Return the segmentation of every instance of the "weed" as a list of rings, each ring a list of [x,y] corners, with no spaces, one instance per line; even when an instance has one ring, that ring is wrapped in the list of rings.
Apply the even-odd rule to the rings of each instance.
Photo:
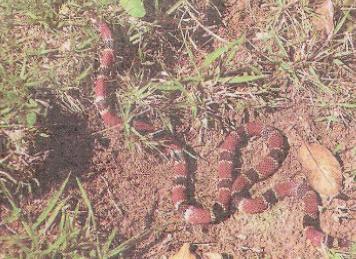
[[[354,258],[354,257],[356,254],[356,244],[354,243],[353,243],[350,249],[350,251],[346,252],[340,251],[333,249],[328,249],[327,252],[327,257],[330,259],[349,259]]]
[[[138,236],[124,242],[120,244],[116,244],[117,229],[114,229],[108,237],[103,237],[97,229],[96,222],[92,206],[86,192],[78,178],[77,182],[82,200],[79,199],[73,210],[69,202],[70,197],[62,197],[69,179],[68,177],[57,192],[55,192],[49,200],[46,206],[35,220],[28,219],[23,213],[16,203],[14,198],[2,181],[0,181],[1,190],[4,193],[11,208],[7,216],[3,218],[0,226],[7,227],[8,233],[0,237],[0,243],[5,252],[6,256],[21,258],[67,257],[72,258],[109,258],[121,256],[129,249],[133,246],[138,239],[150,232],[147,231]],[[80,221],[84,214],[79,204],[84,204],[87,210],[85,222]],[[17,222],[19,227],[15,229],[10,227]]]

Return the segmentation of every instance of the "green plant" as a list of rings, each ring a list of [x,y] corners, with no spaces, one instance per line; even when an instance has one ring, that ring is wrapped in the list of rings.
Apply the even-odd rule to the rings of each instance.
[[[199,64],[196,62],[189,43],[184,40],[184,45],[186,48],[191,65],[194,68],[190,74],[186,74],[181,76],[169,74],[159,82],[150,81],[142,85],[142,81],[139,76],[131,75],[126,84],[124,90],[119,92],[117,95],[121,110],[120,115],[124,120],[127,138],[133,132],[138,135],[130,126],[129,122],[137,115],[138,111],[146,109],[147,113],[155,114],[160,120],[160,125],[172,132],[173,128],[170,116],[173,114],[184,114],[189,113],[192,119],[199,119],[199,121],[209,120],[213,118],[209,113],[210,106],[214,105],[223,106],[230,101],[230,99],[234,100],[237,96],[232,94],[227,90],[222,91],[220,96],[216,99],[212,99],[213,88],[223,85],[230,85],[235,86],[241,84],[254,82],[267,77],[252,67],[249,72],[232,76],[226,76],[221,74],[220,67],[216,67],[215,64],[220,62],[224,66],[229,66],[235,53],[245,42],[245,36],[243,35],[236,40],[229,42],[225,42],[223,46],[218,48],[207,54],[203,61]],[[157,143],[151,142],[147,137],[141,136],[140,139],[144,141],[146,145],[153,146]],[[207,94],[203,94],[201,89],[208,90]],[[153,107],[151,103],[157,103]]]
[[[134,17],[138,17],[139,18],[144,17],[146,13],[144,5],[142,0],[120,0],[120,3],[121,5],[128,14]]]
[[[328,249],[327,251],[327,255],[329,259],[351,259],[355,257],[356,255],[356,243],[353,242],[349,251],[343,252],[345,251],[341,251],[334,249]]]
[[[26,217],[16,203],[13,196],[2,181],[0,181],[0,187],[11,208],[10,214],[4,217],[0,225],[9,226],[17,222],[19,227],[0,237],[0,243],[7,256],[22,258],[45,258],[50,257],[89,258],[109,258],[123,255],[136,241],[136,240],[149,232],[149,230],[136,237],[130,239],[120,244],[115,244],[115,239],[117,235],[117,229],[113,230],[110,235],[105,238],[98,231],[92,206],[86,193],[78,178],[76,181],[80,191],[81,198],[72,210],[69,202],[70,197],[62,197],[69,179],[69,176],[63,183],[59,190],[52,195],[46,206],[36,219],[32,220]],[[85,221],[81,223],[80,219],[83,214],[83,209],[80,204],[84,204],[87,212]]]

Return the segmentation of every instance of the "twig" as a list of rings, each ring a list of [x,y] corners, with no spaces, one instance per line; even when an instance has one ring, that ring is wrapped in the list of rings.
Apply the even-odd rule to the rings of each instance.
[[[118,212],[122,215],[124,215],[125,214],[123,209],[118,205],[117,204],[114,199],[113,193],[111,191],[108,183],[106,179],[104,178],[106,177],[100,176],[104,182],[107,187],[107,190],[109,194],[110,198],[111,201]]]
[[[197,18],[189,9],[190,8],[186,8],[186,9],[189,14],[201,28],[205,31],[211,36],[224,43],[228,43],[228,41],[227,40],[222,38],[218,35],[202,24]],[[189,7],[192,8],[191,4],[187,2],[186,2]]]

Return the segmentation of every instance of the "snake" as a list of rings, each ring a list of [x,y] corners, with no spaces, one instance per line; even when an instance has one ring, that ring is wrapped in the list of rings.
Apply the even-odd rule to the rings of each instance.
[[[171,134],[165,134],[162,138],[166,141],[165,150],[169,155],[169,162],[172,169],[173,181],[171,192],[171,198],[175,209],[181,213],[186,223],[194,225],[214,224],[223,221],[236,212],[251,214],[261,213],[286,197],[297,197],[303,202],[303,230],[305,238],[314,246],[319,247],[324,245],[331,246],[334,238],[323,232],[320,225],[320,217],[319,206],[321,206],[321,199],[317,192],[304,181],[297,182],[293,180],[282,181],[256,197],[251,197],[249,190],[256,183],[266,179],[278,171],[286,157],[288,152],[288,143],[283,134],[277,129],[257,121],[248,122],[227,134],[219,148],[217,192],[216,200],[211,208],[204,208],[190,197],[189,184],[192,180],[189,170],[187,153],[181,143]],[[99,66],[94,85],[95,98],[94,103],[106,127],[121,130],[124,124],[123,119],[110,107],[108,98],[107,87],[111,68],[115,60],[114,47],[112,33],[107,23],[96,19],[91,20],[99,34],[103,47],[99,55]],[[237,159],[243,147],[252,139],[261,138],[266,142],[269,151],[267,155],[263,157],[257,165],[248,170],[240,172],[236,177],[234,171]],[[130,126],[140,133],[151,133],[157,130],[152,124],[140,119],[133,119]]]

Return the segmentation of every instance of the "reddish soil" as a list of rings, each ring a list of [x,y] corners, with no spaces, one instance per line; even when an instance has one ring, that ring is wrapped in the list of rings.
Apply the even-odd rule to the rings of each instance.
[[[158,159],[156,155],[146,153],[142,155],[128,153],[126,149],[119,149],[119,141],[113,141],[111,146],[105,150],[97,144],[91,171],[98,175],[84,184],[95,206],[97,215],[103,228],[109,231],[115,225],[124,237],[130,237],[139,233],[150,227],[158,228],[167,223],[173,223],[168,232],[164,232],[157,236],[153,235],[138,245],[131,254],[132,258],[159,258],[164,255],[172,255],[185,242],[196,243],[202,252],[215,251],[246,257],[259,256],[277,258],[319,258],[321,253],[304,240],[302,221],[303,215],[301,205],[296,199],[290,198],[278,203],[268,211],[259,215],[234,215],[219,225],[201,226],[187,226],[175,211],[170,199],[171,182],[170,175],[171,167],[164,160]],[[339,154],[345,171],[353,167],[351,151],[355,144],[355,130],[339,125],[327,130],[324,123],[316,123],[312,120],[315,109],[301,105],[297,109],[288,109],[269,114],[262,114],[256,119],[281,129],[288,139],[290,146],[289,154],[282,167],[273,177],[255,186],[252,190],[257,193],[284,179],[292,178],[297,179],[303,178],[305,173],[297,158],[297,151],[301,143],[301,139],[314,141],[317,137],[319,142],[332,150],[339,143],[343,143],[344,150]],[[197,161],[195,196],[206,206],[211,205],[216,194],[215,187],[216,183],[217,147],[223,136],[216,132],[207,132],[204,143],[193,141],[189,143],[197,154],[203,158]],[[350,210],[344,215],[351,218],[340,217],[344,208],[355,208],[356,202],[334,199],[330,204],[324,203],[325,209],[321,216],[321,224],[324,231],[334,236],[356,240],[355,219]],[[245,148],[242,170],[246,169],[258,159],[263,150],[260,145],[252,144]],[[343,192],[355,200],[355,194],[352,190],[349,175],[344,175],[345,179]],[[196,134],[192,134],[189,139],[199,139]],[[118,152],[118,156],[113,156],[113,151]]]

